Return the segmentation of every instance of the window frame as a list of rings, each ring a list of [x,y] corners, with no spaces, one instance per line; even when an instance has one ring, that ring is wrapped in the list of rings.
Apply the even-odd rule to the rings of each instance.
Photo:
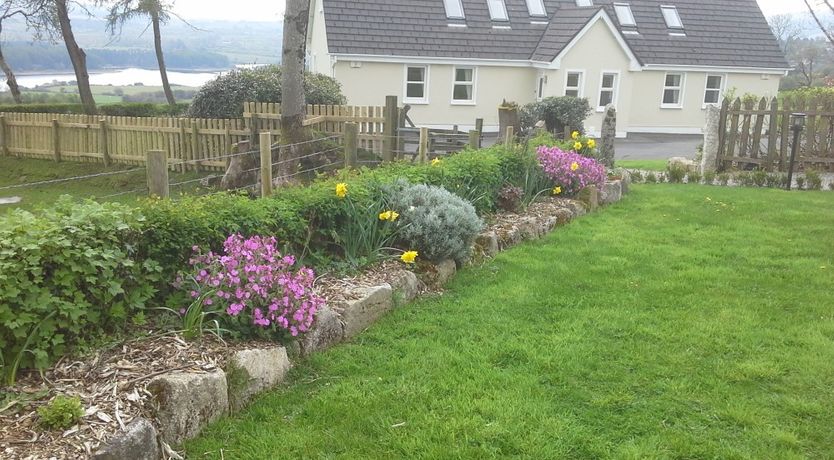
[[[467,105],[472,106],[477,104],[477,73],[478,68],[475,66],[457,66],[453,66],[452,78],[451,105]],[[455,99],[455,88],[459,85],[472,85],[472,98],[469,100],[459,100]],[[472,70],[472,78],[471,82],[459,82],[457,79],[457,70],[462,69]]]
[[[576,0],[576,2],[575,2],[577,7],[590,7],[594,6],[593,0]],[[579,3],[584,3],[582,4]]]
[[[565,78],[563,91],[563,95],[567,96],[568,89],[576,89],[577,93],[577,98],[581,98],[584,97],[585,77],[585,71],[577,69],[567,69],[565,72]],[[579,79],[577,87],[569,87],[568,84],[569,78],[571,74],[579,74]]]
[[[509,21],[509,17],[507,9],[505,0],[486,0],[487,6],[491,21],[504,23]],[[496,17],[494,9],[494,6],[500,6],[501,10],[496,13],[503,13],[503,17]]]
[[[462,0],[443,0],[444,5],[444,9],[446,14],[447,19],[454,19],[461,20],[465,19],[465,12]],[[460,12],[459,16],[454,15],[450,15],[450,5],[456,5]]]
[[[526,0],[526,4],[528,12],[531,17],[540,18],[544,18],[548,17],[546,6],[543,0]],[[541,13],[535,12],[533,6],[540,6]]]
[[[704,96],[702,99],[702,109],[706,109],[710,105],[716,106],[720,106],[721,102],[721,96],[724,92],[726,86],[727,74],[718,74],[712,73],[706,75],[705,82]],[[709,88],[708,84],[710,77],[717,77],[721,78],[721,83],[718,88]],[[714,103],[710,102],[706,102],[706,94],[710,91],[717,91],[718,95],[717,102]]]
[[[677,31],[684,30],[685,28],[682,19],[678,10],[676,6],[672,5],[660,5],[661,12],[665,23],[668,29],[671,29]],[[674,15],[677,21],[678,25],[671,25],[667,17],[666,11],[671,11]]]
[[[621,2],[617,2],[612,4],[613,5],[617,19],[620,25],[626,27],[636,27],[637,25],[633,12],[629,3]],[[631,22],[629,23],[623,22],[622,17],[620,13],[620,8],[625,8],[627,11]]]
[[[686,79],[686,72],[667,72],[664,74],[663,87],[661,94],[661,103],[660,107],[663,109],[681,109],[684,107],[684,103]],[[678,103],[666,103],[665,100],[666,90],[678,90]],[[667,82],[670,75],[676,75],[680,76],[679,86],[667,86]]]
[[[430,65],[426,64],[404,64],[403,103],[423,105],[429,104]],[[423,98],[414,98],[408,97],[408,87],[409,83],[418,83],[408,81],[408,72],[409,68],[420,68],[424,69],[423,81],[421,82],[423,85]]]
[[[548,78],[546,74],[540,73],[538,76],[536,86],[536,101],[541,102],[544,98],[545,88],[548,82]]]
[[[596,112],[600,113],[604,112],[606,106],[600,105],[602,93],[603,90],[610,90],[607,88],[603,88],[603,84],[605,75],[614,75],[615,77],[613,88],[610,88],[612,92],[611,104],[616,108],[618,104],[619,90],[621,75],[621,71],[617,70],[602,70],[600,74],[599,85],[597,96],[597,107]]]

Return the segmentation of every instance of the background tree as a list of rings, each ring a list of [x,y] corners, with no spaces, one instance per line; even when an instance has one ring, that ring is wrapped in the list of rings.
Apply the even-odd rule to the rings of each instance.
[[[29,17],[37,14],[38,10],[42,10],[42,6],[39,2],[29,5],[33,2],[27,2],[19,0],[3,0],[0,4],[0,36],[2,36],[3,24],[6,20],[16,17],[23,17],[28,19]],[[11,67],[8,63],[2,49],[2,42],[0,42],[0,66],[6,77],[8,86],[15,102],[19,104],[23,102],[19,86],[14,73]],[[29,7],[33,8],[30,11]]]
[[[282,88],[281,123],[282,143],[290,146],[285,148],[278,169],[278,177],[280,181],[286,182],[292,174],[296,172],[298,167],[298,160],[304,150],[302,145],[298,145],[310,139],[312,134],[303,126],[305,115],[304,75],[306,54],[306,41],[309,18],[310,0],[287,0],[284,22],[283,34],[282,63],[283,68],[281,76]]]
[[[801,22],[793,15],[789,14],[781,14],[770,17],[768,20],[770,27],[784,53],[790,53],[791,48],[795,41],[803,37],[805,29]]]
[[[788,56],[790,61],[795,67],[795,74],[797,75],[799,86],[804,87],[812,87],[823,79],[826,74],[826,66],[830,68],[831,58],[827,43],[824,40],[808,39],[798,40],[794,43]]]
[[[173,2],[169,3],[161,0],[116,0],[114,4],[112,0],[102,0],[100,4],[111,4],[107,20],[107,28],[111,35],[120,34],[123,26],[126,22],[138,17],[148,17],[153,31],[155,50],[164,93],[167,101],[171,106],[176,104],[175,97],[170,85],[162,47],[161,24],[167,23],[170,18],[173,7]]]
[[[73,66],[80,97],[85,113],[92,115],[96,113],[96,104],[91,90],[87,65],[86,53],[77,43],[73,32],[69,15],[72,7],[79,7],[86,11],[84,6],[72,0],[44,0],[44,6],[52,15],[46,17],[47,22],[41,26],[48,28],[57,28],[60,32],[66,47]]]
[[[818,12],[808,0],[804,0],[806,6],[815,22],[831,44],[834,45],[834,31],[824,23],[822,17],[825,11],[834,14],[834,4],[832,4],[831,0],[819,0],[815,2],[819,8],[823,8],[823,12]]]

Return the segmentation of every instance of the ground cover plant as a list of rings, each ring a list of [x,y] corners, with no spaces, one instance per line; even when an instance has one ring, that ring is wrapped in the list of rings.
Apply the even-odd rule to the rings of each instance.
[[[190,458],[310,458],[336,456],[352,458],[826,458],[834,456],[834,392],[834,290],[834,233],[834,196],[821,192],[792,193],[776,190],[666,184],[635,186],[626,201],[580,220],[542,240],[520,246],[479,267],[464,270],[442,296],[397,309],[351,343],[312,357],[293,371],[290,385],[258,399],[244,413],[208,428],[203,437],[186,445]]]

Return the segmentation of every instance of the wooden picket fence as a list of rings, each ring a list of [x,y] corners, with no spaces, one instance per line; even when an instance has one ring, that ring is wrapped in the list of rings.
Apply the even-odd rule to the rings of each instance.
[[[350,122],[357,123],[359,129],[358,136],[359,148],[381,154],[384,148],[385,128],[385,106],[308,105],[306,111],[308,117],[304,124],[316,130],[329,135],[343,137],[345,132],[345,123]],[[247,129],[251,130],[253,138],[259,132],[265,132],[280,133],[281,105],[276,103],[267,103],[247,102],[244,106],[244,118]]]
[[[733,101],[725,99],[722,104],[719,122],[719,139],[718,166],[719,170],[760,168],[770,171],[787,171],[793,139],[791,127],[791,114],[803,112],[806,116],[806,126],[799,136],[797,162],[800,168],[811,168],[821,170],[834,170],[834,99],[807,98],[799,97],[768,100],[764,98],[758,101],[737,99]]]

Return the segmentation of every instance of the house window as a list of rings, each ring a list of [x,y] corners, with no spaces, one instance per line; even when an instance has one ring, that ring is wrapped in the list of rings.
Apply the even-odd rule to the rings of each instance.
[[[452,19],[464,19],[465,17],[463,8],[461,0],[444,0],[444,4],[447,18]]]
[[[467,104],[475,103],[475,68],[460,67],[456,67],[455,70],[453,86],[453,94],[452,103]]]
[[[627,3],[614,3],[614,9],[620,25],[625,26],[636,26],[636,22],[629,4]]]
[[[544,5],[543,0],[526,0],[527,5],[530,16],[537,16],[541,17],[548,16]]]
[[[593,0],[576,0],[576,6],[580,7],[584,7],[593,6]]]
[[[547,76],[543,75],[538,76],[537,89],[537,101],[542,101],[544,97],[544,91],[547,80]]]
[[[576,97],[582,97],[583,72],[573,72],[569,71],[566,75],[565,96]]]
[[[675,6],[661,6],[661,10],[665,21],[668,28],[673,29],[683,29],[684,27],[678,12]]]
[[[607,105],[616,103],[616,90],[618,75],[617,73],[613,73],[603,72],[601,79],[598,109],[601,112]]]
[[[704,105],[711,104],[719,104],[723,87],[724,79],[722,75],[707,75],[706,86],[704,98]]]
[[[493,21],[507,21],[509,20],[504,0],[487,0],[490,16]]]
[[[404,101],[411,103],[427,103],[428,101],[427,93],[428,73],[428,66],[407,66],[406,69],[405,96]]]
[[[674,73],[667,73],[665,78],[662,101],[662,107],[667,108],[678,108],[682,107],[682,99],[684,78],[684,74]]]

